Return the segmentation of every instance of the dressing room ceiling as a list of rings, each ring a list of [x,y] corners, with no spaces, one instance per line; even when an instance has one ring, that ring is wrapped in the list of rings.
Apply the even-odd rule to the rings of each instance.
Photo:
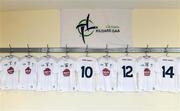
[[[67,8],[180,8],[180,0],[0,0],[0,10],[13,10],[18,9],[16,10],[27,9],[48,9]]]

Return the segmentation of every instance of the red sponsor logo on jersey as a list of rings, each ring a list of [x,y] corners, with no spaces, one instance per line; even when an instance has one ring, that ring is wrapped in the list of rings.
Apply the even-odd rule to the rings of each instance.
[[[47,76],[51,75],[51,69],[50,68],[46,68],[44,71],[44,75]]]
[[[144,76],[150,76],[151,71],[150,70],[149,68],[145,68],[144,71]]]
[[[65,77],[70,76],[70,70],[69,69],[65,69],[63,72],[63,74]]]
[[[110,70],[106,68],[105,67],[102,71],[104,76],[109,76],[110,74]]]
[[[30,74],[31,72],[31,68],[29,67],[28,66],[25,70],[26,75],[27,74]]]
[[[8,74],[13,74],[14,72],[14,68],[13,67],[9,67],[7,70]]]

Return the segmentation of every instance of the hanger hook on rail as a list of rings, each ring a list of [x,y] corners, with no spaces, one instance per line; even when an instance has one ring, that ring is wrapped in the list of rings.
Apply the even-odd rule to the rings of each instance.
[[[126,56],[128,56],[129,53],[128,48],[129,50],[129,45],[127,43],[127,47],[125,49]]]
[[[106,56],[110,55],[109,54],[108,44],[106,44],[105,53],[106,51]]]
[[[164,51],[166,54],[167,57],[168,55],[168,50],[169,46],[168,43]]]
[[[88,45],[86,45],[86,52],[85,50],[86,54],[86,57],[88,57]]]
[[[12,56],[13,50],[11,46],[11,44],[9,44],[9,52],[10,56]]]

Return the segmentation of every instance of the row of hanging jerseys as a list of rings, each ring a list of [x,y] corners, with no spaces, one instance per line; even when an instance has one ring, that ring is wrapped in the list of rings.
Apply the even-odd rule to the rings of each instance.
[[[169,56],[165,56],[157,58],[154,58],[150,56],[144,56],[136,58],[129,56],[123,56],[119,58],[114,58],[110,56],[104,56],[96,59],[96,58],[88,56],[81,57],[77,59],[68,56],[64,56],[58,59],[54,57],[49,55],[38,58],[31,56],[26,56],[19,58],[17,56],[9,55],[1,58],[0,63],[0,90],[18,90],[51,91],[60,91],[64,92],[69,91],[83,91],[88,92],[103,91],[114,92],[123,91],[127,92],[146,91],[162,91],[173,92],[180,91],[180,59],[174,58]]]

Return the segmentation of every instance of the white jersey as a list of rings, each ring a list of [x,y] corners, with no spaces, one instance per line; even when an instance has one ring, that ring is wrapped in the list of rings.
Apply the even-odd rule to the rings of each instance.
[[[177,58],[177,90],[180,91],[180,58]]]
[[[45,91],[56,90],[57,88],[57,71],[56,67],[57,67],[56,59],[54,57],[50,56],[51,57],[41,57],[39,62],[38,63],[38,83],[37,90],[40,91]]]
[[[117,65],[114,59],[113,58],[104,56],[105,57],[102,57],[98,58],[98,60],[100,72],[98,75],[98,79],[97,88],[98,90],[107,91],[116,91],[117,83],[116,85],[117,81]]]
[[[71,58],[62,57],[61,59],[60,57],[60,59],[57,66],[58,74],[58,90],[61,91],[75,91],[76,87],[76,80],[75,76],[76,78],[75,74],[76,76],[75,69],[75,61]]]
[[[21,58],[19,62],[19,89],[26,90],[35,90],[37,85],[37,59],[34,57],[28,57],[24,56],[26,57]]]
[[[81,91],[90,92],[94,92],[95,90],[95,84],[96,74],[99,73],[98,63],[96,59],[92,57],[82,57],[78,59],[76,63],[77,68],[76,69],[76,70],[78,74],[78,90]]]
[[[149,56],[146,57],[145,55],[144,57],[140,57],[137,61],[137,65],[136,68],[138,69],[136,69],[138,73],[138,85],[139,91],[154,91],[156,86],[155,87],[156,83],[155,84],[156,80],[156,60],[153,58]]]
[[[18,85],[18,65],[19,59],[15,56],[7,56],[3,58],[2,59],[0,62],[0,88],[3,89],[17,89]]]
[[[118,59],[118,91],[137,91],[137,79],[136,64],[136,59],[132,57],[128,56],[125,56]]]
[[[165,56],[166,57],[161,57],[158,59],[157,70],[157,86],[158,90],[163,91],[174,91],[172,92],[176,91],[177,87],[177,77],[178,77],[176,69],[177,62],[176,58]]]

